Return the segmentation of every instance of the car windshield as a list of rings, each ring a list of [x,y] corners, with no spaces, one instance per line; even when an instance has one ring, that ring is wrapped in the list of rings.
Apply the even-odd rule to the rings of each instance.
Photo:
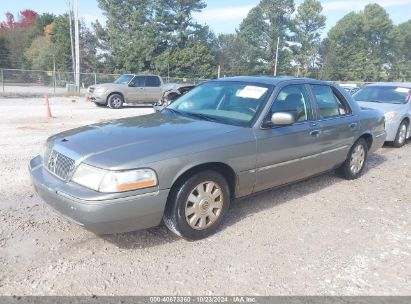
[[[411,88],[400,87],[392,86],[369,86],[361,89],[353,95],[354,100],[359,101],[371,102],[386,103],[399,104],[403,104],[407,103],[410,97]]]
[[[273,89],[273,86],[253,83],[228,81],[213,81],[202,84],[190,91],[178,99],[168,107],[166,109],[185,115],[200,119],[214,121],[220,123],[242,126],[249,126],[257,114],[259,110],[268,99]]]
[[[125,74],[126,75],[121,75],[118,79],[113,82],[116,84],[127,84],[131,81],[134,76],[133,75],[129,75]]]

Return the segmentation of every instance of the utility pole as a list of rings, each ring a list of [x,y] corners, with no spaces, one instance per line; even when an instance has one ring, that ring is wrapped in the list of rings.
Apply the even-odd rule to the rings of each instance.
[[[217,74],[218,78],[217,76],[218,80],[221,76],[221,65],[218,65],[218,76]]]
[[[280,39],[279,35],[277,41],[276,54],[275,61],[274,76],[277,76],[277,71],[278,59],[279,45]]]
[[[74,10],[75,40],[75,52],[76,58],[75,62],[76,67],[75,71],[76,79],[76,88],[79,93],[80,89],[80,56],[79,35],[79,28],[78,7],[78,0],[74,0]]]
[[[72,22],[73,16],[73,9],[72,5],[71,0],[68,0],[67,3],[69,10],[69,18],[70,36],[71,53],[72,59],[72,67],[74,83],[76,83],[75,70],[76,72],[76,62],[74,49],[73,36]]]

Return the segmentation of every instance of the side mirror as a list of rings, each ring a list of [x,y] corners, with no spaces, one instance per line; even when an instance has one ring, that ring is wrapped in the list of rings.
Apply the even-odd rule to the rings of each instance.
[[[294,116],[292,114],[285,112],[278,112],[273,114],[272,115],[270,123],[269,121],[270,126],[286,126],[293,125],[295,122]]]

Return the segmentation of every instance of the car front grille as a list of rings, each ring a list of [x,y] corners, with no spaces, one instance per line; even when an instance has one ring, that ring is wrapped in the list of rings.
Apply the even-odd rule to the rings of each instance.
[[[93,87],[89,87],[88,92],[90,93],[94,93],[95,88]]]
[[[75,161],[72,159],[54,150],[51,150],[49,154],[47,159],[47,163],[45,165],[48,171],[49,171],[56,176],[63,180],[68,180],[68,179],[73,171],[75,166]]]

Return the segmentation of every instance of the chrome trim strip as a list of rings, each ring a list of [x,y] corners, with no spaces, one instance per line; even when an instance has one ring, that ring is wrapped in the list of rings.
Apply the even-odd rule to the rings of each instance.
[[[377,138],[384,136],[386,133],[384,132],[376,136],[374,137]]]
[[[322,155],[324,155],[342,150],[347,148],[349,146],[347,145],[341,147],[325,151],[324,151],[320,153],[304,157],[280,163],[264,167],[258,168],[257,171],[259,172],[269,170],[278,167],[301,161],[318,157]]]

